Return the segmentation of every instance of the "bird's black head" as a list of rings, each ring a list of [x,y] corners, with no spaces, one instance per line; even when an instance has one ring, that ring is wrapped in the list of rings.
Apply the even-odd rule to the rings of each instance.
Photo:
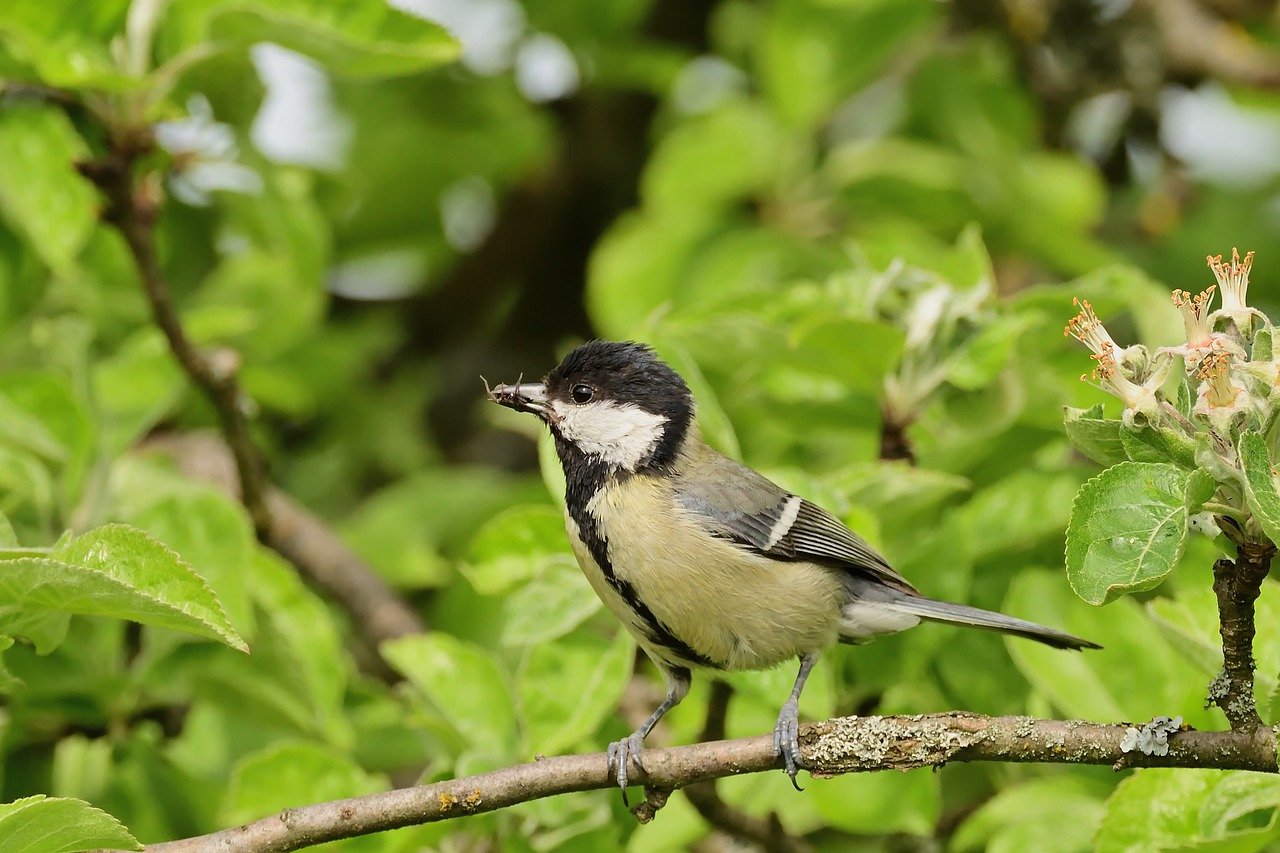
[[[684,380],[644,345],[632,342],[591,341],[572,350],[542,383],[494,387],[489,396],[499,404],[538,415],[549,425],[559,442],[597,462],[628,471],[652,470],[673,462],[694,418],[694,401]]]

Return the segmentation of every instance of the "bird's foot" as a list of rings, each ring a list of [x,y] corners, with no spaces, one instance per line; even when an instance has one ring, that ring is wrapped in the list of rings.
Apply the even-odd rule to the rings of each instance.
[[[803,766],[798,737],[799,725],[797,700],[790,699],[782,706],[773,734],[775,752],[783,757],[785,771],[789,777],[794,788],[798,791],[803,790],[796,781],[796,776]]]
[[[625,738],[611,743],[607,750],[607,772],[615,778],[621,790],[624,804],[629,806],[626,790],[628,786],[629,765],[633,764],[642,771],[646,771],[640,757],[643,747],[644,736],[638,731]]]

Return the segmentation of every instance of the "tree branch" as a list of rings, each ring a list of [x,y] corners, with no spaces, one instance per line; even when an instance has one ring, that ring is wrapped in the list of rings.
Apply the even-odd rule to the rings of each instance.
[[[996,761],[1002,762],[1113,765],[1127,755],[1127,766],[1194,767],[1277,772],[1275,731],[1268,728],[1223,732],[1181,731],[1169,737],[1169,753],[1161,757],[1122,752],[1121,745],[1127,726],[1016,717],[992,717],[954,712],[920,716],[838,718],[804,726],[801,735],[803,758],[815,775],[941,766],[949,762]],[[296,808],[235,828],[195,838],[149,845],[149,853],[261,853],[293,850],[324,842],[492,811],[557,794],[614,787],[603,753],[548,758],[466,778]],[[645,771],[636,771],[635,782],[656,788],[677,789],[715,778],[772,770],[780,766],[769,736],[645,751]]]
[[[271,519],[266,500],[267,483],[263,460],[254,444],[244,410],[245,400],[237,380],[238,356],[228,352],[210,353],[200,350],[186,334],[159,263],[155,239],[155,223],[160,191],[135,181],[135,167],[139,158],[150,151],[153,143],[149,136],[137,135],[111,138],[111,152],[103,159],[81,165],[81,171],[101,189],[108,203],[103,217],[118,230],[128,246],[157,326],[161,329],[177,362],[213,405],[234,458],[242,500],[261,538],[270,527]]]
[[[351,614],[357,630],[375,647],[383,640],[426,630],[418,615],[318,519],[268,482],[263,459],[253,440],[244,408],[246,401],[237,381],[238,355],[226,350],[208,352],[202,350],[187,336],[159,262],[155,238],[155,221],[160,195],[158,186],[135,180],[136,162],[154,147],[150,134],[113,135],[106,157],[80,165],[81,172],[101,189],[108,203],[103,218],[117,229],[129,247],[156,324],[161,328],[176,361],[214,406],[226,444],[203,439],[203,448],[182,448],[178,455],[184,465],[215,456],[232,461],[214,469],[234,468],[234,481],[220,476],[220,485],[238,497],[250,515],[259,540],[285,557]]]
[[[1219,559],[1213,566],[1214,579],[1213,588],[1217,597],[1223,652],[1223,670],[1211,684],[1208,699],[1209,703],[1217,705],[1225,714],[1233,730],[1251,729],[1262,726],[1254,694],[1254,675],[1255,665],[1252,650],[1255,633],[1254,607],[1277,547],[1269,542],[1260,543],[1242,542],[1237,547],[1237,560]]]

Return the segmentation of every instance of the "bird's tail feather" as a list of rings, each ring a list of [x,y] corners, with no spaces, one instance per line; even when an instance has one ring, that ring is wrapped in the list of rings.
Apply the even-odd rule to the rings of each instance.
[[[988,629],[1037,641],[1057,648],[1074,650],[1102,648],[1099,644],[1050,628],[1032,622],[966,605],[934,600],[921,597],[904,595],[887,604],[889,608],[914,615],[926,620]]]

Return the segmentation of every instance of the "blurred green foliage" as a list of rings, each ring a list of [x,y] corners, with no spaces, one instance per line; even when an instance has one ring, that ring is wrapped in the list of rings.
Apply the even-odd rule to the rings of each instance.
[[[1210,571],[1218,546],[1195,534],[1150,571],[1163,585],[1097,609],[1074,595],[1064,568],[1064,536],[1077,490],[1098,471],[1067,440],[1109,465],[1139,453],[1094,410],[1062,427],[1063,405],[1087,410],[1105,397],[1078,378],[1090,362],[1059,333],[1079,295],[1128,340],[1176,344],[1180,325],[1163,282],[1199,281],[1205,252],[1276,242],[1275,163],[1262,156],[1243,177],[1177,135],[1149,86],[1189,82],[1157,49],[1144,82],[1072,74],[1091,46],[1151,37],[1141,4],[1115,15],[1085,3],[1075,41],[1059,42],[1049,19],[924,0],[457,2],[151,0],[8,0],[0,12],[0,688],[0,834],[9,846],[57,826],[69,849],[162,840],[198,834],[296,805],[499,767],[544,753],[597,750],[631,729],[616,711],[633,675],[634,650],[576,572],[561,525],[556,466],[520,417],[483,405],[478,373],[542,372],[574,340],[589,335],[648,340],[691,382],[709,441],[849,520],[927,594],[1000,609],[1103,642],[1105,651],[1078,656],[938,625],[824,656],[801,703],[804,715],[950,710],[1140,721],[1162,714],[1220,728],[1221,713],[1202,709],[1206,684],[1221,665]],[[1239,771],[1139,771],[1121,781],[1108,769],[985,765],[815,780],[796,795],[780,773],[724,780],[724,798],[828,849],[1080,850],[1275,844],[1276,783]],[[142,170],[158,179],[160,262],[194,340],[239,352],[255,435],[278,485],[316,511],[422,614],[432,630],[379,649],[404,680],[391,686],[358,664],[359,627],[256,540],[243,508],[139,445],[150,433],[215,425],[214,411],[179,372],[151,319],[129,251],[76,162],[104,154],[103,122],[156,133]],[[533,802],[503,812],[339,844],[349,850],[465,849],[490,837],[512,850],[669,850],[697,842],[712,831],[679,795],[650,825],[638,826],[611,791]],[[782,671],[732,675],[729,736],[767,732],[792,676]],[[1267,722],[1280,712],[1280,598],[1269,580],[1259,609],[1258,688]],[[1274,96],[1206,81],[1178,97],[1220,98],[1238,120],[1275,128]],[[666,726],[669,742],[691,742],[702,728],[708,687],[700,681]],[[1049,80],[1027,32],[1040,25],[1064,71]],[[1274,302],[1264,252],[1255,302]],[[1241,14],[1261,43],[1275,41],[1274,27]]]

